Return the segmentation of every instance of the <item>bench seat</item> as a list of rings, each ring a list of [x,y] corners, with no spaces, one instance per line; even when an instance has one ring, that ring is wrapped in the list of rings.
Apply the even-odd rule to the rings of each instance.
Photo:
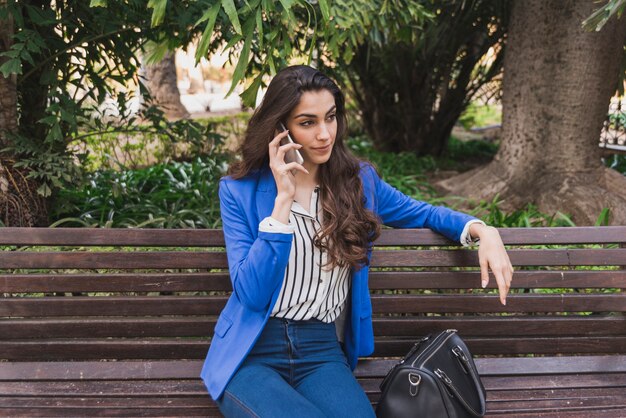
[[[198,377],[217,317],[231,292],[221,230],[134,230],[3,228],[0,234],[0,330],[0,416],[221,416]],[[487,416],[536,417],[626,417],[626,284],[626,227],[582,227],[574,228],[513,228],[500,230],[517,271],[507,306],[500,305],[493,281],[488,289],[476,289],[480,282],[475,249],[464,249],[426,230],[385,230],[376,244],[370,278],[376,348],[371,358],[361,360],[355,374],[375,407],[380,395],[378,387],[386,373],[420,336],[449,328],[457,328],[474,354],[487,392]]]
[[[113,416],[221,416],[197,376],[202,366],[202,361],[138,361],[129,360],[104,362],[85,361],[69,362],[22,362],[0,363],[0,384],[1,414],[9,416],[75,416],[88,415]],[[477,358],[476,363],[486,388],[489,416],[542,417],[623,417],[626,410],[626,356],[545,357],[539,358]],[[378,385],[395,360],[368,359],[361,362],[356,372],[359,381],[375,405],[379,395]]]

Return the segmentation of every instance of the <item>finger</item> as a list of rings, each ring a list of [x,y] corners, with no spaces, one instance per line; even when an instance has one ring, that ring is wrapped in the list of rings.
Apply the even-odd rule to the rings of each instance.
[[[300,164],[296,162],[293,162],[286,164],[281,167],[281,170],[285,170],[289,171],[296,170],[301,171],[307,174],[309,174],[309,172],[305,167]]]
[[[506,282],[501,272],[497,271],[498,272],[494,272],[499,290],[500,300],[503,305],[506,305],[506,297],[508,293],[508,288],[506,284]]]
[[[481,278],[481,284],[482,288],[486,288],[488,284],[489,280],[489,271],[488,264],[486,260],[481,260],[479,264],[480,264]]]
[[[292,149],[297,149],[295,150],[302,148],[302,145],[294,143],[288,143],[290,144],[286,144],[279,147],[275,155],[279,162],[280,161],[284,161],[284,159],[286,152]]]
[[[271,163],[274,159],[278,150],[280,145],[279,145],[281,140],[288,135],[288,131],[283,131],[277,135],[270,141],[269,146],[269,153],[270,161]]]

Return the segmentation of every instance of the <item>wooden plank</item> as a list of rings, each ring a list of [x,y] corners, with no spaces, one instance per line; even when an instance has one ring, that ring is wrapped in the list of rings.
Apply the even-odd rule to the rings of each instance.
[[[108,274],[67,274],[52,272],[48,274],[8,274],[0,275],[0,293],[67,292],[152,292],[229,291],[233,290],[228,272],[204,273],[130,273]],[[560,270],[551,271],[539,270],[519,270],[514,273],[513,289],[553,288],[626,288],[626,270],[604,270],[600,271]],[[397,271],[371,271],[368,279],[371,290],[388,289],[472,289],[480,287],[480,271],[419,271],[415,272]],[[497,287],[493,279],[488,286],[489,290]]]
[[[198,252],[176,251],[144,252],[30,252],[26,251],[14,252],[2,251],[0,255],[0,265],[8,269],[53,269],[76,268],[84,269],[107,268],[124,269],[207,268],[228,268],[225,252]],[[609,266],[626,264],[626,248],[614,249],[530,250],[508,250],[512,265],[518,266]],[[373,251],[371,267],[429,267],[478,266],[477,250],[397,250]]]
[[[535,400],[562,399],[599,398],[611,397],[612,398],[622,398],[626,399],[626,390],[621,387],[615,387],[613,388],[565,388],[567,389],[554,388],[550,390],[539,390],[533,389],[509,391],[501,391],[493,390],[489,392],[488,400],[492,402],[505,401],[526,401],[531,402]]]
[[[99,408],[92,406],[78,407],[66,407],[62,405],[50,407],[38,407],[36,398],[30,406],[22,408],[0,408],[1,415],[11,417],[61,417],[65,418],[70,417],[97,416],[120,417],[168,417],[172,416],[189,417],[223,417],[216,408],[207,408],[185,407],[174,408],[164,407],[134,407],[131,399],[121,406],[116,408],[111,407],[105,408]]]
[[[522,381],[527,377],[538,377],[549,381],[552,377],[565,376],[563,388],[584,387],[626,386],[626,355],[612,355],[608,356],[584,356],[475,358],[475,362],[481,377],[492,379],[489,388],[503,390],[534,389]],[[198,379],[203,363],[203,359],[195,360],[125,360],[113,362],[89,361],[78,361],[69,363],[60,361],[44,362],[21,361],[17,362],[0,362],[0,381],[75,380],[124,380],[128,379],[159,380],[177,379],[190,380]],[[372,378],[382,379],[398,359],[377,359],[367,358],[360,360],[354,376],[361,379]],[[515,376],[520,379],[519,384],[514,380],[503,380],[507,376]],[[537,388],[550,387],[546,382]],[[578,376],[577,381],[571,376]]]
[[[494,410],[490,403],[487,403],[487,413],[485,418],[505,416],[508,418],[624,418],[624,415],[621,409],[600,409],[577,411],[567,411],[567,415],[564,415],[562,411],[546,412],[533,411],[531,412],[525,412],[506,410]]]
[[[182,318],[176,317],[154,318],[90,318],[78,317],[72,318],[18,319],[0,320],[0,334],[5,340],[14,339],[82,338],[124,337],[128,338],[137,337],[203,337],[212,336],[216,321],[215,317],[192,317]]]
[[[476,357],[475,361],[478,371],[482,378],[488,378],[494,382],[489,388],[493,390],[510,390],[533,389],[532,385],[522,382],[522,380],[544,379],[548,381],[553,378],[560,379],[563,374],[566,383],[563,388],[582,387],[600,387],[620,385],[626,387],[626,355],[614,355],[586,356],[585,355],[567,356],[503,357]],[[399,357],[395,359],[389,359],[373,358],[361,359],[354,373],[357,378],[383,378],[391,368],[399,361]],[[513,379],[505,380],[512,376],[520,379],[519,384]],[[573,385],[574,380],[570,376],[578,376],[578,382]],[[551,387],[542,384],[540,388]],[[605,382],[604,377],[610,379]]]
[[[206,251],[198,252],[178,251],[138,252],[16,252],[2,251],[0,255],[0,265],[6,269],[18,268],[23,269],[98,269],[102,268],[121,269],[166,269],[173,268],[194,269],[228,268],[226,253],[222,252],[210,252]]]
[[[498,228],[504,243],[508,245],[544,245],[622,243],[626,242],[626,226],[612,226],[608,227],[560,227],[514,228]],[[427,229],[382,229],[381,235],[375,243],[376,246],[423,245],[443,246],[448,245],[459,245],[438,234]]]
[[[10,228],[2,228],[3,232],[0,236],[0,245],[19,245],[116,246],[190,246],[207,247],[224,245],[223,232],[219,229],[160,229],[120,228],[110,229],[88,228]],[[504,243],[510,245],[546,245],[569,244],[626,243],[626,226],[610,226],[608,227],[578,227],[498,228]],[[452,245],[457,244],[436,233],[426,229],[382,229],[380,238],[374,243],[378,246],[419,245]]]
[[[122,339],[116,338],[94,339],[0,340],[0,359],[21,361],[52,360],[127,359],[201,359],[205,357],[209,346],[209,338],[160,338]],[[617,354],[626,352],[626,336],[612,337],[524,337],[518,338],[504,337],[500,338],[474,337],[464,338],[467,344],[474,355],[523,355],[532,353],[553,355],[558,354]],[[375,344],[374,357],[402,357],[413,345],[416,339],[378,338]]]
[[[542,413],[543,412],[558,412],[564,416],[569,416],[568,413],[572,411],[585,411],[613,409],[622,411],[626,409],[626,399],[621,397],[608,397],[592,398],[583,397],[575,399],[534,400],[530,403],[528,400],[518,401],[513,401],[491,402],[490,407],[494,410],[505,412],[513,411]]]
[[[571,336],[622,336],[626,332],[626,316],[569,316],[533,316],[425,317],[377,317],[373,319],[374,332],[377,337],[415,337],[427,335],[440,330],[457,329],[463,337],[474,337]],[[0,320],[0,334],[5,339],[91,338],[116,337],[201,337],[212,336],[216,320],[215,316],[195,316],[193,317],[143,317],[123,318],[113,317],[101,318],[71,317]]]
[[[418,295],[371,295],[373,313],[465,313],[492,312],[509,313],[536,312],[621,312],[626,310],[626,294],[580,294],[568,293],[566,294],[510,294],[507,298],[507,305],[502,305],[497,295],[474,294]]]
[[[39,381],[4,382],[0,381],[0,399],[10,396],[31,397],[39,396],[54,397],[80,398],[87,397],[94,398],[114,396],[135,397],[138,402],[147,397],[157,397],[162,394],[181,397],[208,396],[207,390],[199,377],[193,380],[189,379],[147,380],[71,380],[51,381],[37,380]]]
[[[531,288],[626,288],[626,270],[597,270],[591,271],[569,270],[556,270],[552,271],[540,270],[517,270],[513,275],[512,289]],[[481,277],[480,272],[476,271],[419,271],[415,272],[397,271],[371,271],[369,275],[369,286],[371,290],[384,289],[450,289],[454,288],[463,289],[480,288]],[[498,287],[492,275],[488,288],[492,289]]]
[[[508,297],[506,306],[501,305],[498,296],[494,294],[404,295],[371,295],[374,314],[391,313],[481,313],[493,312],[497,313],[548,312],[618,312],[626,310],[626,294],[513,294]],[[175,315],[217,315],[225,305],[228,296],[129,296],[97,297],[75,296],[59,297],[31,297],[5,298],[0,305],[0,317],[14,318],[19,317],[86,316],[152,316]]]
[[[0,359],[19,361],[30,360],[40,360],[57,361],[61,360],[124,359],[200,359],[206,356],[210,344],[208,338],[203,339],[196,338],[192,339],[128,339],[54,340],[20,341],[0,340]]]
[[[513,266],[618,266],[626,263],[626,249],[620,248],[618,249],[544,249],[540,250],[522,249],[512,249],[507,251]],[[373,251],[371,263],[371,267],[412,267],[416,266],[431,267],[467,267],[478,266],[478,250],[455,249],[457,250],[385,250]]]
[[[99,380],[154,379],[158,380],[181,379],[199,379],[204,360],[161,360],[149,361],[123,360],[113,362],[91,361],[64,362],[60,361],[42,362],[21,361],[17,362],[0,362],[0,381],[59,380]]]
[[[618,354],[626,352],[626,336],[594,337],[528,337],[514,338],[506,336],[501,338],[473,337],[464,338],[469,348],[474,355],[525,355],[529,354],[542,355],[554,355],[561,354],[565,355],[584,354]],[[405,355],[414,344],[415,339],[406,340],[393,338],[378,338],[375,343],[374,357],[396,357]]]
[[[493,337],[550,336],[622,336],[626,334],[626,316],[606,316],[568,315],[564,316],[485,316],[470,317],[468,316],[438,317],[373,317],[374,336],[381,337],[388,336],[413,337],[422,336],[448,329],[457,329],[462,337],[470,337],[489,336]]]
[[[169,247],[205,247],[224,246],[223,230],[217,229],[173,229],[107,228],[31,228],[10,227],[2,229],[0,236],[0,245],[23,245],[35,246],[39,245],[52,246],[128,246],[139,247],[143,246],[158,247],[162,246]]]
[[[101,297],[69,296],[67,297],[35,297],[5,298],[0,305],[0,317],[42,317],[65,316],[117,316],[121,317],[132,316],[194,315],[218,315],[225,305],[227,300],[227,296],[198,296],[194,297],[180,296],[163,296],[149,297],[145,296],[125,297]]]
[[[106,274],[65,274],[53,272],[47,274],[30,274],[0,275],[0,293],[69,292],[179,292],[202,291],[231,291],[232,288],[228,272],[208,273],[204,272],[196,273],[134,273]]]

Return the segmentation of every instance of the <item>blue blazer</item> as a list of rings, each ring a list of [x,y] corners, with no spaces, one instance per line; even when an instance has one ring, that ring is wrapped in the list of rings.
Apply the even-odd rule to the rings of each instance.
[[[293,234],[259,232],[258,227],[261,221],[272,214],[277,189],[271,170],[267,167],[238,180],[227,177],[220,180],[219,191],[221,211],[229,268],[233,291],[216,324],[212,341],[201,372],[201,376],[212,398],[217,399],[222,395],[225,387],[253,346],[267,321],[279,294],[289,258]],[[442,207],[438,207],[409,198],[382,180],[371,165],[362,162],[360,174],[365,197],[365,206],[379,217],[384,225],[400,228],[429,228],[455,241],[459,241],[464,227],[468,221],[476,218]],[[374,348],[371,301],[368,286],[368,266],[352,270],[350,309],[347,313],[344,340],[344,348],[347,359],[353,370],[356,366],[358,357],[370,355]],[[367,255],[371,259],[371,249]]]

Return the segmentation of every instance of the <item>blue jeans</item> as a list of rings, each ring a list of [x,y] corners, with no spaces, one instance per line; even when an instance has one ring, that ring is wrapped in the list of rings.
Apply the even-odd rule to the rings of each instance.
[[[353,375],[337,339],[334,323],[326,323],[316,320],[298,321],[275,318],[270,318],[255,345],[226,387],[224,394],[216,403],[225,417],[376,417],[367,397]]]

